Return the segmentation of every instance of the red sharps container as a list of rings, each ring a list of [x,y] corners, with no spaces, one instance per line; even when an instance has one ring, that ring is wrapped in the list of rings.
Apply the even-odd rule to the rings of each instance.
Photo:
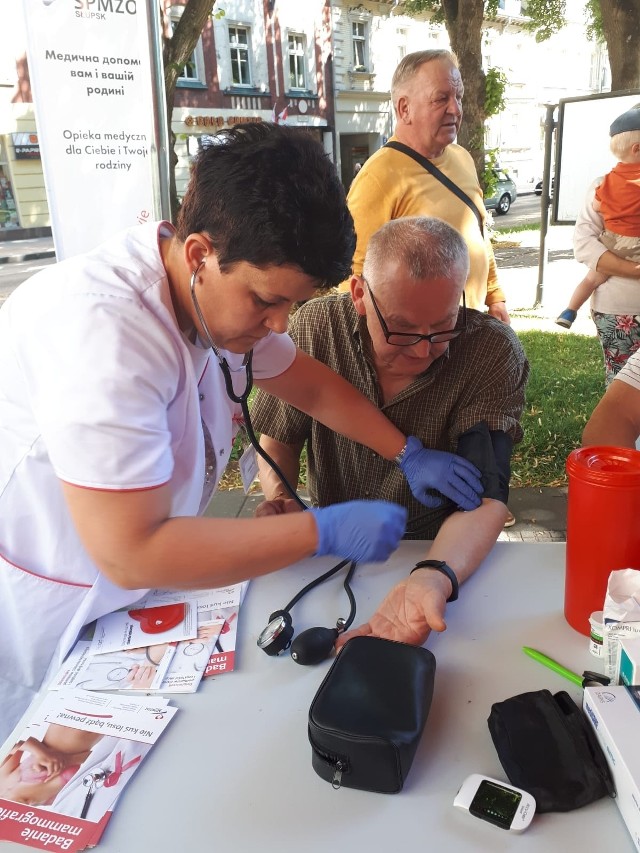
[[[580,633],[590,636],[589,617],[593,611],[602,610],[610,571],[627,568],[640,569],[640,452],[630,449],[602,446],[592,446],[574,450],[567,459],[566,468],[569,477],[564,614],[569,624]]]

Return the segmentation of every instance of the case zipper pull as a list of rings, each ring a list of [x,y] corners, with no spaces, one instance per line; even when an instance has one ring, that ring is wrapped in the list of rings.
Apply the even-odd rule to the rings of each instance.
[[[338,760],[336,764],[332,781],[332,786],[334,790],[340,789],[341,785],[342,774],[345,766],[342,761]]]

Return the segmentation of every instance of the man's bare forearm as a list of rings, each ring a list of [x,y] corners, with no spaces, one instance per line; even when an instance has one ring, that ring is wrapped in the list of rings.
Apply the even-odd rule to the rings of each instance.
[[[500,501],[484,498],[480,507],[470,512],[455,512],[445,520],[434,540],[428,554],[429,559],[443,560],[453,569],[460,584],[474,572],[491,550],[503,528],[507,515],[507,506]]]
[[[276,462],[292,487],[297,490],[300,465],[300,456],[302,445],[290,445],[275,440],[263,434],[260,440],[260,445]],[[259,478],[266,500],[272,500],[291,497],[279,477],[267,462],[258,455]]]

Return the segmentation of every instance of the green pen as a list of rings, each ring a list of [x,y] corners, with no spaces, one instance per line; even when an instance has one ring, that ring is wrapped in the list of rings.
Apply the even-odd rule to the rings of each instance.
[[[556,661],[542,653],[532,648],[524,646],[522,647],[525,654],[582,688],[583,684],[583,676],[581,676],[563,666]]]

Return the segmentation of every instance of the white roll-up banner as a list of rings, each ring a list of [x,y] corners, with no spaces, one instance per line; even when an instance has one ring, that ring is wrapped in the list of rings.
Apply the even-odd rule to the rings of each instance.
[[[166,146],[157,137],[157,103],[154,97],[152,64],[154,57],[148,4],[158,0],[22,0],[26,17],[28,63],[54,243],[58,260],[89,250],[118,231],[138,223],[161,218],[161,195],[158,158],[166,155]]]

